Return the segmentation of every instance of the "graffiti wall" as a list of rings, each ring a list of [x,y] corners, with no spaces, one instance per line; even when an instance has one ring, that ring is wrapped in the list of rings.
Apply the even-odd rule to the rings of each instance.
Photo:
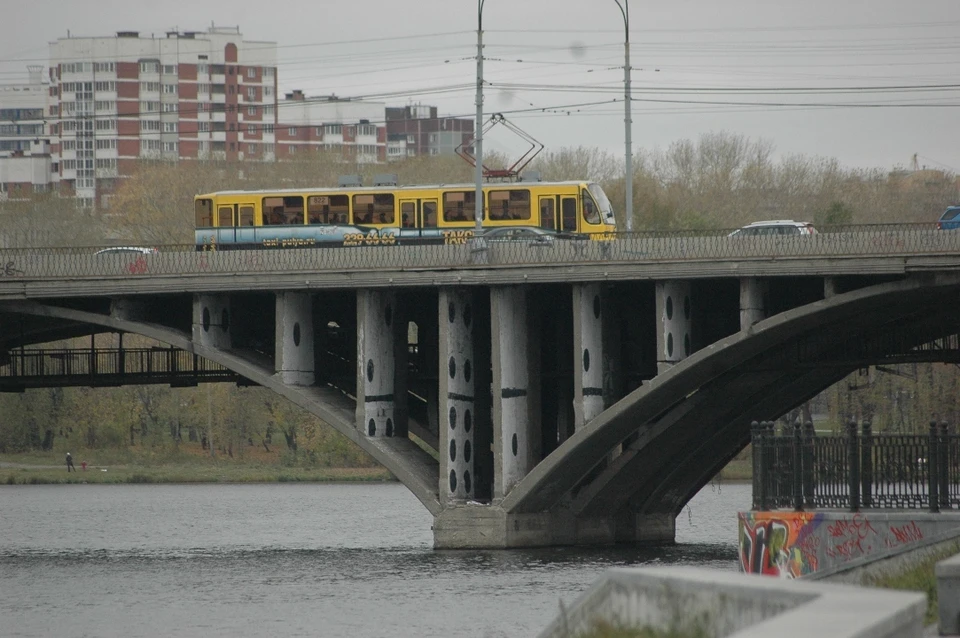
[[[920,541],[957,526],[957,519],[952,516],[930,515],[923,513],[888,514],[874,513],[769,511],[765,512],[740,512],[739,517],[739,552],[741,571],[775,576],[783,578],[794,578],[837,566],[849,561]]]

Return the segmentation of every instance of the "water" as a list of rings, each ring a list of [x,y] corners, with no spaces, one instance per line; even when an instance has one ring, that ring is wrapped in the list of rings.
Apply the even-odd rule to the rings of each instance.
[[[736,570],[736,511],[749,508],[749,485],[707,486],[677,520],[677,545],[658,548],[560,548],[496,551],[433,551],[429,514],[402,485],[124,485],[0,486],[0,636],[171,637],[349,636],[353,638],[414,636],[479,638],[536,635],[556,616],[561,599],[568,606],[608,567],[647,564],[682,564]]]

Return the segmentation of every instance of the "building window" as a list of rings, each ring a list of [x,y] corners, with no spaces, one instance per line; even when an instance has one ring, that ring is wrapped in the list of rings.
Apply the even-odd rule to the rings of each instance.
[[[205,75],[209,73],[208,63],[198,63],[197,68],[198,75]]]
[[[247,77],[250,78],[256,78],[256,68],[252,67],[248,67],[250,68],[247,68]]]
[[[266,117],[271,117],[273,116],[275,112],[274,107],[273,105],[264,105],[263,108],[263,116]]]
[[[256,99],[256,88],[254,87],[248,87],[247,90],[247,99],[252,101]]]
[[[273,134],[274,132],[274,125],[272,124],[263,124],[261,129],[263,133],[269,134]]]
[[[257,145],[255,144],[248,144],[248,153],[251,154],[256,154],[257,150]]]
[[[98,92],[115,92],[115,81],[96,81],[95,84],[95,90]]]
[[[94,71],[98,73],[104,73],[111,72],[111,73],[115,71],[115,64],[112,62],[98,62],[94,64]]]
[[[139,87],[141,92],[160,92],[160,82],[141,82]]]
[[[140,120],[140,130],[149,132],[150,131],[160,131],[160,122],[157,120]]]
[[[256,134],[257,130],[256,125],[254,124],[248,124],[247,129],[247,133],[251,135],[252,135]]]
[[[288,150],[288,154],[292,155],[296,153],[297,146],[293,145],[289,145]]]
[[[160,66],[159,62],[151,62],[141,61],[139,65],[139,70],[141,74],[147,73],[151,73],[160,74]]]
[[[274,92],[273,91],[273,87],[271,86],[264,86],[263,88],[263,92],[265,97],[269,96],[273,96]]]
[[[166,75],[177,75],[177,65],[163,65],[163,73]]]
[[[176,153],[178,150],[178,142],[163,142],[163,152],[169,152]]]
[[[178,103],[162,103],[162,112],[169,113],[176,113],[178,110]]]
[[[178,122],[163,122],[163,132],[172,133],[176,133],[178,130]]]
[[[338,124],[334,124],[332,125],[327,125],[323,128],[326,135],[342,135],[342,125]]]
[[[257,114],[257,107],[255,106],[249,106],[247,109],[247,115],[254,116]]]
[[[175,84],[163,84],[163,93],[176,95],[178,92],[178,86]]]
[[[209,132],[210,130],[210,124],[209,122],[201,121],[202,122],[198,122],[198,132]]]
[[[291,137],[296,137],[297,135],[297,128],[295,127],[289,127],[288,131],[288,135]]]

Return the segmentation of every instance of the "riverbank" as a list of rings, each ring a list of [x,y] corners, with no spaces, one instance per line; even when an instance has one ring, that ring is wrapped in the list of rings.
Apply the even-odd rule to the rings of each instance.
[[[42,484],[216,483],[350,482],[371,482],[396,480],[384,467],[330,467],[311,464],[309,455],[251,453],[247,451],[243,456],[230,457],[224,454],[212,457],[197,444],[159,452],[134,448],[113,451],[83,450],[73,453],[76,472],[67,470],[64,455],[59,452],[32,452],[20,454],[0,454],[0,484],[11,485]],[[734,459],[716,478],[721,482],[750,482],[752,467],[749,459]]]
[[[134,450],[108,452],[94,451],[80,451],[73,454],[76,471],[67,471],[64,455],[57,453],[34,452],[22,454],[0,454],[0,484],[9,485],[52,484],[125,484],[148,483],[273,483],[296,482],[374,482],[395,480],[389,471],[379,466],[369,467],[328,467],[312,465],[309,460],[280,455],[275,458],[265,458],[261,455],[246,455],[240,458],[223,455],[211,457],[203,452],[186,449],[157,453]]]

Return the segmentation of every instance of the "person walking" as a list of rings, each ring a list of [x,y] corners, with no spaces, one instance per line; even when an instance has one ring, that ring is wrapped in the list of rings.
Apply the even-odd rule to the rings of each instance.
[[[71,470],[75,472],[76,471],[73,460],[71,455],[68,451],[66,455],[67,472],[68,470],[68,474]]]

